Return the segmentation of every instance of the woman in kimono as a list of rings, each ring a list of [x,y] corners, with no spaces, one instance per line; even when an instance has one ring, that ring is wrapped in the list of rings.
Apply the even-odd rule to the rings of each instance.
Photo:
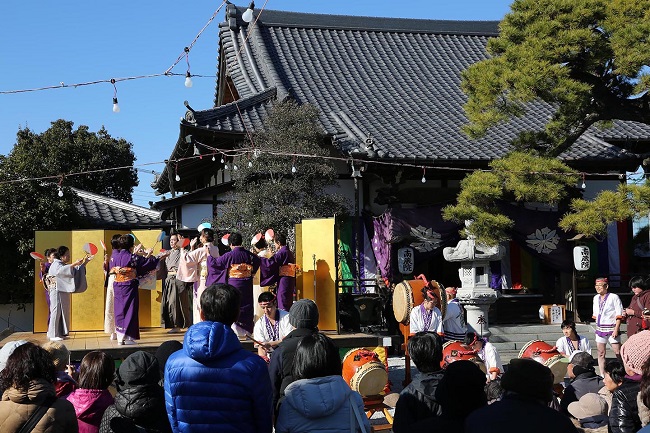
[[[156,268],[160,257],[165,256],[165,252],[157,257],[150,256],[151,250],[146,251],[144,257],[134,253],[134,237],[130,235],[122,235],[118,241],[118,249],[112,252],[110,264],[110,272],[115,274],[113,285],[115,320],[115,326],[118,344],[136,344],[135,340],[140,339],[139,328],[139,318],[138,314],[139,304],[138,288],[139,284],[138,275],[143,275]]]
[[[105,317],[104,326],[104,332],[110,335],[110,340],[115,340],[117,336],[115,329],[114,295],[113,286],[115,278],[115,274],[111,270],[111,265],[109,260],[106,267],[107,276],[106,289]],[[113,252],[119,248],[119,242],[120,234],[114,234],[111,240],[111,248]]]
[[[85,265],[92,259],[92,256],[86,256],[82,259],[70,264],[66,264],[70,259],[70,251],[68,247],[64,246],[60,246],[54,254],[54,259],[49,268],[46,278],[49,294],[50,314],[50,318],[47,335],[50,341],[60,341],[69,334],[70,314],[70,294],[76,292],[80,293],[86,290],[87,286]]]
[[[207,257],[211,256],[215,258],[219,257],[219,250],[217,246],[213,245],[214,239],[214,230],[207,228],[201,229],[200,238],[195,238],[191,241],[190,246],[193,250],[188,252],[184,249],[180,249],[181,255],[179,270],[183,269],[184,281],[194,283],[193,323],[197,323],[201,321],[200,316],[200,297],[206,287],[207,267]],[[198,242],[202,245],[194,249]]]

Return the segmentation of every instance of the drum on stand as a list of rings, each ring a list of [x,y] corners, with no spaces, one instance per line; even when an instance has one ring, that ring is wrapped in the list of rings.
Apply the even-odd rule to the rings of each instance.
[[[368,396],[377,395],[383,391],[388,381],[388,375],[385,365],[381,362],[377,353],[363,348],[357,348],[347,352],[343,359],[342,374],[343,378],[350,386],[352,390],[356,391],[364,397]]]
[[[484,363],[480,358],[477,352],[473,350],[469,347],[457,341],[450,341],[443,344],[443,355],[441,363],[441,368],[445,368],[453,362],[463,360],[471,361],[479,367],[483,372],[487,374],[487,371]]]
[[[517,358],[527,358],[532,359],[550,368],[554,376],[554,383],[562,383],[567,373],[567,368],[570,360],[567,358],[558,351],[556,347],[540,340],[531,340],[523,346]]]
[[[393,292],[393,311],[397,321],[405,325],[409,325],[411,312],[415,306],[420,305],[423,301],[424,297],[422,293],[422,289],[427,286],[432,290],[437,301],[436,306],[440,309],[443,318],[446,310],[446,295],[444,295],[444,287],[434,280],[428,282],[422,279],[404,280],[396,285]]]

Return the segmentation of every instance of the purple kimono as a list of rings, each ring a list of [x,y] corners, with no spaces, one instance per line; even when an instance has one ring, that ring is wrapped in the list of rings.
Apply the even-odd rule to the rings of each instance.
[[[260,258],[254,254],[240,246],[239,246],[217,258],[210,256],[207,257],[207,262],[208,274],[206,282],[206,287],[216,283],[230,284],[239,290],[241,294],[241,301],[239,323],[241,327],[252,333],[253,329],[254,306],[253,301],[253,280],[252,276],[256,273],[260,265]],[[230,278],[228,272],[231,266],[238,264],[249,264],[253,267],[250,278]]]
[[[139,299],[138,292],[139,280],[137,278],[124,282],[113,282],[114,296],[115,328],[118,333],[123,334],[135,340],[140,338],[139,327]],[[155,269],[158,263],[159,259],[153,256],[147,258],[133,254],[127,250],[114,250],[111,256],[110,267],[130,267],[136,270],[137,275],[143,275],[150,271]]]
[[[282,310],[289,311],[292,305],[296,282],[295,276],[279,276],[280,266],[291,264],[295,264],[295,259],[294,255],[287,246],[282,246],[273,256],[267,259],[262,259],[262,265],[265,271],[262,277],[261,285],[264,286],[277,283],[277,294],[278,308]],[[264,278],[267,272],[269,274],[267,278]]]

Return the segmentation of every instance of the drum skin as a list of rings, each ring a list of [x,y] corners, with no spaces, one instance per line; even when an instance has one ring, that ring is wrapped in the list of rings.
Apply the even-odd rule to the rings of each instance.
[[[420,279],[414,280],[404,280],[396,285],[393,292],[393,311],[397,321],[405,325],[409,325],[411,312],[414,307],[421,304],[424,298],[422,293],[422,289],[426,284],[424,280]],[[440,309],[443,318],[446,310],[446,295],[444,295],[444,288],[433,279],[428,285],[431,287],[438,302],[436,306]]]
[[[458,341],[448,341],[443,346],[443,355],[441,363],[441,368],[446,368],[450,363],[461,360],[467,360],[474,363],[486,374],[486,368],[484,363],[480,358],[477,353],[467,346]]]
[[[379,394],[383,391],[388,381],[388,374],[384,365],[380,360],[378,355],[374,352],[363,348],[356,348],[347,352],[343,359],[342,374],[345,381],[350,385],[351,389],[358,392],[364,397]]]
[[[541,340],[531,340],[523,346],[517,358],[530,358],[550,368],[554,376],[554,383],[561,383],[566,375],[569,362],[568,358],[564,356],[553,346]]]

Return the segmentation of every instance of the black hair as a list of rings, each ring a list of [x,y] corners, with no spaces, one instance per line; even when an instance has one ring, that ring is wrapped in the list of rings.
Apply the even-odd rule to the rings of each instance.
[[[487,404],[486,394],[484,389],[486,380],[486,376],[476,364],[467,360],[461,360],[450,363],[446,368],[443,377],[439,382],[435,393],[435,397],[442,407],[442,411],[443,415],[463,420],[473,411]]]
[[[61,259],[69,250],[70,249],[66,246],[59,246],[54,252],[54,257],[57,259]]]
[[[269,302],[275,301],[276,297],[272,292],[268,291],[266,292],[262,292],[258,297],[258,303]]]
[[[295,380],[337,375],[342,375],[342,367],[339,352],[332,339],[321,333],[316,333],[303,337],[298,344],[295,354],[292,367],[292,374]]]
[[[48,248],[44,250],[44,255],[46,259],[53,253],[57,252],[57,249],[55,248]]]
[[[134,237],[128,234],[124,235],[121,235],[118,240],[119,249],[124,250],[130,250],[134,245]]]
[[[214,230],[213,230],[209,228],[206,228],[202,229],[200,234],[204,236],[205,236],[207,242],[214,242]]]
[[[629,288],[632,289],[636,287],[643,289],[641,290],[645,290],[647,289],[647,285],[646,281],[643,277],[637,276],[632,278],[631,278],[629,282]]]
[[[237,321],[240,312],[241,296],[240,292],[234,286],[227,284],[213,284],[205,289],[200,298],[200,305],[204,320],[209,321],[219,322],[225,325],[230,326]]]
[[[573,320],[567,319],[561,323],[561,329],[563,329],[567,327],[570,327],[577,336],[576,324]]]
[[[626,373],[624,365],[618,360],[609,360],[605,366],[604,371],[610,375],[610,377],[615,383],[620,384],[622,383],[625,377]]]
[[[469,346],[473,344],[478,341],[484,343],[484,340],[480,337],[474,332],[467,332],[465,336],[464,343],[465,345]]]
[[[287,242],[287,238],[285,234],[281,233],[276,233],[274,237],[275,242],[282,246],[286,246]]]
[[[254,244],[254,247],[259,250],[262,250],[266,248],[267,247],[267,243],[263,236],[258,242]]]
[[[114,360],[107,354],[101,351],[91,351],[83,357],[80,367],[79,379],[78,383],[80,388],[87,389],[98,389],[100,390],[107,389],[114,379],[115,367]]]
[[[112,237],[110,242],[112,249],[119,249],[120,247],[120,245],[119,240],[122,235],[120,234],[114,234]]]
[[[408,351],[411,358],[420,372],[425,373],[434,372],[441,369],[442,353],[442,338],[437,334],[432,332],[426,331],[417,333],[408,340]]]
[[[26,392],[29,387],[30,381],[37,379],[43,379],[50,383],[54,383],[56,379],[56,371],[51,354],[41,347],[31,342],[26,342],[16,348],[7,360],[6,366],[0,373],[0,389],[2,392],[11,387]]]
[[[241,246],[243,241],[242,240],[242,236],[241,234],[237,232],[232,232],[234,233],[231,233],[228,239],[228,242],[230,246]]]

